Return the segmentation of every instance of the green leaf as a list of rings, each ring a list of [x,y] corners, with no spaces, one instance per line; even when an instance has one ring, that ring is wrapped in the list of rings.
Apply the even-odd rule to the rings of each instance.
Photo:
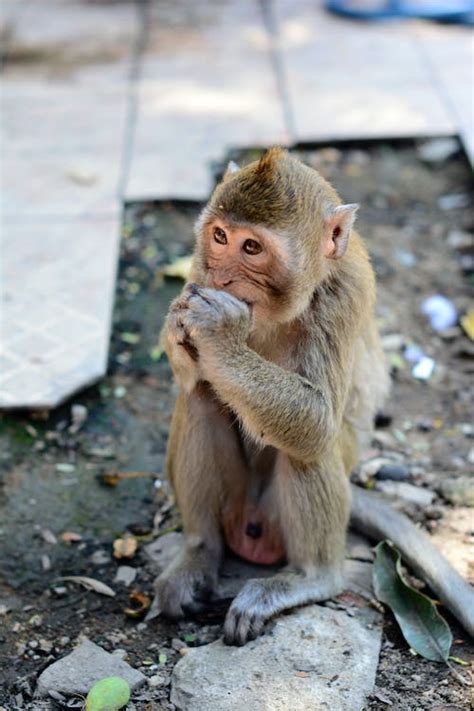
[[[183,640],[187,643],[191,643],[195,642],[197,637],[195,633],[189,633],[183,635]]]
[[[136,333],[128,332],[122,332],[120,335],[121,340],[126,343],[132,345],[138,344],[141,339],[141,338],[140,334]]]
[[[166,653],[160,653],[158,659],[160,665],[162,664],[166,664],[167,660],[167,657]]]
[[[414,589],[405,582],[402,576],[400,555],[397,549],[386,540],[376,546],[376,554],[373,571],[373,581],[376,598],[390,607],[399,625],[404,637],[412,649],[425,658],[434,661],[447,661],[452,641],[452,635],[448,625],[438,612],[431,599]]]
[[[448,659],[453,662],[462,666],[470,666],[470,662],[464,660],[458,657],[454,656],[449,656]]]
[[[111,676],[100,680],[93,685],[88,694],[86,700],[86,711],[118,711],[127,705],[130,698],[131,693],[129,684],[123,678],[116,676]]]

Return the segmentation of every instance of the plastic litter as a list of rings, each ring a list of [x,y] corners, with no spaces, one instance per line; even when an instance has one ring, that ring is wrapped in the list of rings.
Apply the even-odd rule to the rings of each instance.
[[[425,355],[422,349],[415,345],[411,345],[406,347],[403,354],[406,361],[417,364]]]
[[[435,365],[435,360],[429,357],[425,356],[419,360],[417,364],[413,367],[412,372],[413,377],[419,380],[429,380],[434,371]]]
[[[434,295],[424,300],[421,307],[422,313],[427,316],[433,329],[437,331],[443,331],[455,325],[458,320],[458,315],[455,305],[448,299],[441,295]]]

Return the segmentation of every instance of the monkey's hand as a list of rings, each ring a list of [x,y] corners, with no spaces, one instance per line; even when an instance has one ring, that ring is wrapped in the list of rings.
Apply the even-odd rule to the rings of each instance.
[[[161,337],[164,349],[167,354],[176,379],[179,385],[184,388],[187,392],[191,392],[201,377],[198,352],[191,339],[184,325],[182,317],[183,310],[187,308],[188,295],[184,293],[173,301],[170,307]]]
[[[200,287],[194,284],[188,284],[183,293],[183,304],[180,310],[180,322],[185,333],[195,349],[198,357],[199,366],[204,379],[208,379],[216,360],[221,357],[223,353],[230,354],[233,346],[238,347],[246,343],[251,327],[251,311],[246,303],[223,291]]]

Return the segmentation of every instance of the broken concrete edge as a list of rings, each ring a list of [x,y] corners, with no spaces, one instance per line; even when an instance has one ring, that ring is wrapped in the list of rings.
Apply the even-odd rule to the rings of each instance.
[[[15,403],[14,405],[3,399],[0,390],[0,410],[11,412],[26,410],[53,410],[69,400],[79,393],[99,382],[107,373],[107,363],[103,363],[91,372],[86,379],[76,383],[72,386],[70,386],[61,393],[59,393],[56,399],[50,401],[46,401],[39,399],[23,400],[21,404]]]

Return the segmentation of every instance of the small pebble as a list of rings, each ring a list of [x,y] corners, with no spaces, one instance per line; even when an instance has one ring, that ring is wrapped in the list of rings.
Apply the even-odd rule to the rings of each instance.
[[[410,477],[410,473],[407,467],[402,464],[395,464],[386,464],[382,465],[375,475],[376,479],[380,481],[386,480],[403,481]]]

